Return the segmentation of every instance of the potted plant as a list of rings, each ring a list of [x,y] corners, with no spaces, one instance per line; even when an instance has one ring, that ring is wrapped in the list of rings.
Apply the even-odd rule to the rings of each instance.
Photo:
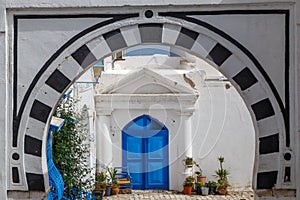
[[[214,194],[216,193],[217,183],[218,182],[213,181],[209,181],[207,184],[209,188],[209,194],[215,195]]]
[[[106,186],[105,195],[106,196],[110,196],[111,194],[112,185],[109,181]]]
[[[183,184],[184,189],[183,193],[187,195],[191,195],[194,182],[194,178],[190,176],[186,178]]]
[[[194,163],[194,161],[192,157],[187,157],[183,160],[184,162],[184,164],[186,168],[190,168],[193,167]]]
[[[217,193],[224,195],[228,193],[227,188],[229,185],[230,187],[228,180],[229,171],[228,170],[223,168],[224,159],[225,158],[220,156],[218,159],[220,165],[220,169],[216,170],[216,177],[218,178],[217,185]]]
[[[203,176],[202,174],[202,170],[199,164],[194,161],[194,163],[197,168],[197,171],[196,169],[195,173],[197,177],[197,182],[202,182],[205,186],[206,182],[206,176]]]
[[[114,195],[120,194],[119,193],[119,185],[115,183],[115,178],[117,171],[117,170],[110,167],[107,168],[107,169],[110,177],[112,186],[111,190],[111,194]]]
[[[204,197],[205,196],[209,194],[209,189],[206,183],[202,188],[201,186],[201,193]]]
[[[105,173],[104,172],[100,172],[96,174],[95,183],[95,187],[93,192],[97,200],[98,199],[102,199],[103,194],[106,189],[106,179],[107,177]]]
[[[197,182],[196,185],[196,194],[198,195],[202,195],[201,188],[205,186],[204,185],[202,182]]]

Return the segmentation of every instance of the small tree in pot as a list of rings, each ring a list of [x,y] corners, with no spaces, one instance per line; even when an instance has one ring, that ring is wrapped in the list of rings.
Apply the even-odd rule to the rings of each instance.
[[[117,170],[110,167],[107,168],[107,169],[110,176],[112,187],[112,192],[111,190],[112,195],[116,195],[119,194],[119,185],[115,183],[115,178],[117,171]]]
[[[220,169],[216,170],[216,177],[218,177],[217,188],[217,193],[224,195],[228,193],[227,188],[227,187],[231,185],[229,184],[228,179],[229,171],[227,169],[223,169],[224,157],[220,156],[218,159],[220,165]]]

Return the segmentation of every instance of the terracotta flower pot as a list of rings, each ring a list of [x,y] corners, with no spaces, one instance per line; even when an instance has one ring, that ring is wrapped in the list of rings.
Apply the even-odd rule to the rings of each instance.
[[[226,195],[228,193],[227,188],[227,186],[219,186],[216,191],[217,191],[218,194],[222,195]]]
[[[183,193],[187,195],[191,195],[192,191],[192,186],[184,186],[184,189]]]
[[[197,182],[202,182],[205,186],[206,182],[206,176],[197,176]]]
[[[113,185],[111,191],[112,195],[118,195],[119,194],[119,190],[120,190],[118,185],[114,185],[114,187]]]

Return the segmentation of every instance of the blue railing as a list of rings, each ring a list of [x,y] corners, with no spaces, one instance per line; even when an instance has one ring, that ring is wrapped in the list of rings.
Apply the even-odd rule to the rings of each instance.
[[[47,200],[77,200],[81,199],[90,200],[94,200],[96,199],[94,195],[88,192],[74,188],[72,190],[72,194],[68,195],[70,197],[64,197],[64,182],[62,177],[59,171],[56,167],[53,161],[52,152],[52,132],[55,130],[57,133],[61,129],[65,121],[61,120],[57,120],[61,123],[57,124],[52,124],[51,122],[50,127],[48,132],[47,145],[47,159],[48,169],[49,179],[50,191],[47,196]],[[71,118],[67,120],[75,120]]]
[[[47,145],[47,159],[48,169],[49,179],[50,191],[47,196],[47,199],[50,200],[59,200],[63,198],[64,188],[64,182],[62,177],[59,171],[56,167],[53,161],[52,154],[52,131],[54,130],[59,131],[63,124],[63,121],[62,124],[60,126],[56,126],[52,124],[51,123],[50,128],[48,132]]]

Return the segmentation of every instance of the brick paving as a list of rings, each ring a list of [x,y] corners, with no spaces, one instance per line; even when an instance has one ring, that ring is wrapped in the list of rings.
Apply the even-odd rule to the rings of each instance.
[[[183,194],[176,191],[153,190],[134,190],[133,189],[132,194],[122,194],[105,197],[102,199],[109,200],[166,200],[170,199],[189,200],[254,200],[254,196],[253,191],[254,190],[248,189],[244,190],[229,190],[229,194],[227,195],[210,195],[206,196],[194,195],[183,195]]]

